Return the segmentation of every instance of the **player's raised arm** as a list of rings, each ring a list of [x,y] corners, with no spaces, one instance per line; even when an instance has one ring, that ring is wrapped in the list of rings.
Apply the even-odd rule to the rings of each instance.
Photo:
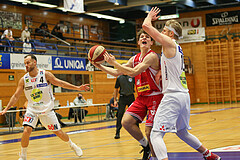
[[[152,21],[154,21],[158,19],[159,17],[158,15],[160,11],[160,9],[156,7],[153,7],[150,12],[149,12],[142,25],[143,30],[147,32],[153,39],[161,44],[162,44],[165,56],[166,56],[169,58],[173,57],[175,54],[175,48],[176,46],[174,42],[173,42],[171,37],[175,37],[174,36],[175,33],[171,30],[169,30],[173,27],[169,26],[167,30],[166,25],[164,28],[162,32],[161,33],[152,25]]]

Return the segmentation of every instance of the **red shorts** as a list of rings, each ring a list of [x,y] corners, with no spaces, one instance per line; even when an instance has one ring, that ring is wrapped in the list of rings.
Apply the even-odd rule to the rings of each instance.
[[[147,114],[146,122],[146,126],[153,126],[153,120],[156,113],[158,107],[160,103],[163,96],[163,94],[159,94],[161,95],[147,96],[138,96],[136,99],[127,110],[126,113],[131,115],[135,118],[136,118],[139,123],[141,123],[144,119]]]

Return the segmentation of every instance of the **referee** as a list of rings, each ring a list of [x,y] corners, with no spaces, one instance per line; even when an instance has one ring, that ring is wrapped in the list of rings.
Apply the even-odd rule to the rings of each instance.
[[[120,129],[122,128],[121,121],[125,111],[126,106],[128,106],[128,107],[135,101],[134,92],[134,87],[135,83],[134,78],[131,77],[127,75],[119,75],[117,79],[115,84],[114,95],[114,102],[115,106],[116,106],[118,94],[118,89],[120,94],[119,99],[118,109],[116,127],[116,134],[114,138],[117,139],[121,138],[120,137]]]

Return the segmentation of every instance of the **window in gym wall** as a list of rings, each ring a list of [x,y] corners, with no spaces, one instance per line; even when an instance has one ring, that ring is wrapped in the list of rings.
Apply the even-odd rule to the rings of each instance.
[[[57,78],[65,81],[75,85],[80,86],[82,84],[89,84],[89,74],[54,74]],[[53,85],[53,91],[56,92],[78,92],[75,90],[71,90],[63,88]]]

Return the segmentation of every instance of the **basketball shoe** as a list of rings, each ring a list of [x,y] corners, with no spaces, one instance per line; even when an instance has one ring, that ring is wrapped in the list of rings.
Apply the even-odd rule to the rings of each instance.
[[[80,157],[84,154],[83,153],[80,147],[79,148],[76,144],[72,143],[70,147],[71,147],[72,150],[74,150],[75,154]]]
[[[142,153],[143,151],[143,155],[142,160],[149,160],[149,159],[151,155],[151,151],[149,145],[149,143],[146,147],[142,146],[144,148],[139,152]]]
[[[207,151],[204,155],[204,159],[207,160],[221,160],[221,156],[220,158],[219,156],[215,154],[210,152],[209,154],[209,151]]]

